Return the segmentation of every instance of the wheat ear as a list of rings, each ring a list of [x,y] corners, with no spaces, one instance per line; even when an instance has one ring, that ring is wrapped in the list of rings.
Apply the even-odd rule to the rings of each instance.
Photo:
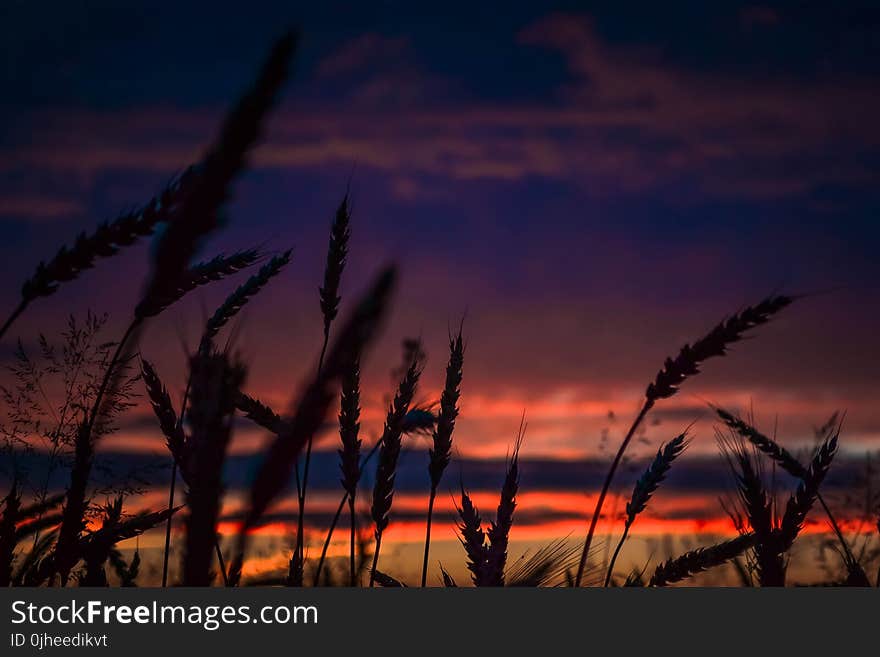
[[[450,461],[452,448],[452,437],[459,411],[458,405],[463,374],[464,348],[461,327],[458,334],[450,337],[449,344],[450,355],[446,370],[445,382],[440,402],[440,410],[433,436],[433,446],[430,450],[428,470],[431,482],[427,515],[425,545],[423,559],[421,586],[426,587],[433,512],[436,495],[442,476]]]
[[[402,379],[387,414],[378,455],[378,461],[370,513],[375,526],[375,546],[370,577],[370,587],[373,586],[381,545],[382,536],[389,522],[394,492],[394,486],[401,447],[401,439],[404,421],[416,391],[423,366],[418,347]]]
[[[710,358],[724,356],[729,346],[741,339],[744,333],[769,321],[772,317],[790,304],[794,299],[786,296],[776,296],[765,299],[755,306],[749,307],[721,322],[706,335],[692,345],[686,344],[675,358],[668,358],[653,382],[648,385],[642,406],[615,455],[602,486],[590,522],[575,580],[575,587],[581,584],[591,545],[606,496],[620,462],[636,431],[647,414],[658,400],[673,396],[686,379],[699,373],[701,364]]]
[[[659,449],[654,459],[635,484],[631,497],[626,506],[626,519],[623,533],[615,549],[607,570],[604,586],[608,587],[611,580],[615,564],[620,551],[636,518],[646,507],[651,497],[657,490],[671,468],[673,462],[687,447],[687,432],[684,432]]]

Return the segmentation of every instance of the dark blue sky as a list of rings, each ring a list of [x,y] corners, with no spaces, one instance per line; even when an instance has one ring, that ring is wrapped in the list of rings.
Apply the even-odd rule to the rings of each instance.
[[[4,109],[41,106],[123,107],[162,100],[184,105],[224,102],[241,88],[271,37],[284,25],[300,25],[306,40],[300,68],[306,75],[325,56],[367,31],[411,39],[416,63],[432,74],[452,76],[463,94],[484,98],[543,101],[564,78],[560,57],[527,51],[517,46],[514,36],[524,27],[553,12],[589,15],[604,42],[661,56],[666,64],[691,70],[771,79],[782,74],[808,80],[827,75],[876,75],[880,69],[877,34],[880,29],[880,9],[870,3],[779,2],[765,4],[742,2],[690,2],[670,3],[568,2],[449,3],[433,8],[407,2],[346,3],[240,2],[52,2],[37,4],[20,0],[4,2],[2,28]],[[306,88],[307,96],[333,96],[326,89]]]

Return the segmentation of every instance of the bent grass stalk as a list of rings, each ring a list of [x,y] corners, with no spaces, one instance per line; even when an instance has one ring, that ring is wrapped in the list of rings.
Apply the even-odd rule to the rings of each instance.
[[[684,381],[700,372],[699,366],[708,358],[724,356],[731,344],[739,341],[745,332],[769,321],[772,317],[790,304],[794,299],[786,296],[776,296],[765,299],[755,306],[749,307],[718,324],[712,331],[692,345],[685,344],[675,359],[668,358],[663,368],[647,388],[643,404],[614,457],[600,491],[585,540],[574,584],[580,587],[590,549],[605,499],[619,464],[637,429],[657,401],[674,396]]]

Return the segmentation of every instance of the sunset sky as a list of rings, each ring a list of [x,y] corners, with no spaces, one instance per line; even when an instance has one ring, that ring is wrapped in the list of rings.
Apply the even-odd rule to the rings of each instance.
[[[689,466],[654,511],[673,527],[677,515],[721,523],[716,497],[724,485],[706,400],[755,414],[760,425],[791,447],[812,444],[814,429],[836,410],[847,410],[842,444],[852,457],[880,446],[877,400],[880,321],[880,222],[880,93],[880,11],[848,3],[657,3],[638,8],[617,3],[465,3],[437,14],[419,3],[301,3],[256,1],[232,4],[127,2],[5,3],[0,20],[0,252],[7,272],[0,307],[13,309],[21,280],[78,232],[147,199],[208,144],[224,111],[252,77],[269,44],[287,24],[300,27],[303,36],[293,78],[228,212],[230,225],[204,248],[204,256],[248,246],[295,250],[292,264],[242,314],[235,343],[251,364],[247,390],[284,410],[317,360],[322,327],[317,297],[331,216],[350,181],[354,209],[351,254],[343,280],[343,310],[384,262],[397,261],[402,277],[391,320],[364,368],[365,435],[378,435],[403,337],[422,336],[430,359],[419,399],[435,400],[442,385],[447,331],[465,317],[466,353],[461,416],[454,442],[478,489],[495,492],[502,474],[480,474],[479,458],[504,459],[524,410],[529,425],[522,457],[548,472],[582,463],[586,474],[557,480],[524,470],[523,523],[533,494],[562,519],[551,535],[582,527],[591,507],[584,494],[600,481],[588,465],[616,448],[662,360],[730,313],[777,292],[807,295],[723,359],[713,361],[673,399],[658,405],[634,454],[644,457],[696,419]],[[111,314],[108,340],[123,326],[148,269],[148,245],[115,258],[33,307],[12,331],[27,342],[38,330],[55,336],[66,313],[88,309]],[[239,281],[227,281],[193,295],[151,324],[140,346],[175,392],[183,388],[183,345],[194,341],[204,318]],[[126,419],[109,452],[162,452],[161,439],[144,406]],[[245,461],[265,437],[243,426],[234,450]],[[337,477],[332,453],[325,455],[317,485],[331,491]],[[419,455],[413,455],[411,495],[418,496]],[[469,472],[452,464],[449,488]],[[320,447],[337,448],[330,432]]]

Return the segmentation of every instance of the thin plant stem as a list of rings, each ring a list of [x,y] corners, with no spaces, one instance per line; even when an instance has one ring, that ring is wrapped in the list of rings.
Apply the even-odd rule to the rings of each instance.
[[[378,563],[378,559],[380,551],[381,546],[382,532],[377,532],[376,537],[375,549],[373,555],[371,571],[370,570],[369,588],[374,588],[375,574]]]
[[[817,498],[823,508],[836,535],[847,555],[855,561],[855,558],[851,551],[850,547],[843,534],[836,520],[821,494],[817,492]]]
[[[436,487],[432,486],[430,493],[428,506],[427,519],[426,536],[423,560],[422,576],[421,581],[421,586],[423,589],[426,585],[427,569],[428,565],[430,544],[432,521],[433,512],[436,495]]]
[[[11,326],[24,311],[27,308],[28,304],[27,300],[22,299],[19,304],[13,312],[7,319],[0,330],[0,338],[2,338]]]
[[[218,561],[218,563],[225,587],[228,587],[229,585],[228,577],[225,563],[220,546],[219,539],[216,535],[215,537],[214,546],[215,546],[215,550]]]
[[[625,451],[632,439],[637,429],[653,405],[651,401],[646,399],[638,415],[630,428],[617,452],[608,472],[600,492],[594,512],[592,516],[587,536],[585,540],[575,581],[575,587],[580,587],[590,549],[605,498],[612,482],[615,473]]]
[[[304,541],[303,537],[304,527],[305,498],[306,496],[310,463],[314,436],[310,435],[307,440],[306,451],[303,468],[303,473],[301,483],[301,488],[299,485],[298,506],[297,537],[296,550],[299,557],[299,564],[303,564]],[[329,325],[324,332],[323,343],[319,359],[317,371],[317,376],[320,376],[329,339]],[[316,570],[318,576],[320,571]],[[299,471],[297,466],[297,475]]]
[[[350,519],[350,587],[356,587],[356,564],[355,543],[357,527],[357,520],[355,508],[355,500],[352,496],[349,501]]]
[[[134,318],[129,325],[121,338],[111,359],[106,369],[100,386],[95,398],[87,423],[87,433],[90,437],[99,411],[105,394],[117,364],[121,357],[124,349],[133,334],[140,325],[142,320],[139,318]]]
[[[317,566],[315,577],[315,582],[317,582],[321,572],[332,536],[344,506],[349,497],[347,490],[343,496],[322,548],[322,553]],[[371,449],[369,453],[363,458],[358,471],[362,473],[363,469],[369,462],[382,443],[381,438]],[[351,549],[352,556],[354,553],[354,538],[352,538]],[[351,500],[352,508],[353,513],[353,508],[354,500]]]
[[[172,472],[169,490],[169,500],[168,504],[169,514],[166,524],[163,563],[162,588],[167,587],[167,579],[170,550],[170,542],[172,523],[172,516],[171,511],[174,505],[175,492],[178,466],[176,459],[172,453]],[[191,378],[188,377],[187,384],[183,397],[180,412],[178,416],[178,429],[182,428],[184,416],[186,409],[191,382]]]
[[[76,439],[86,441],[89,459],[94,448],[92,444],[92,434],[97,417],[101,410],[103,399],[112,378],[117,365],[127,344],[141,323],[141,318],[135,317],[130,323],[123,334],[106,368],[89,415],[85,417],[81,433]],[[88,476],[91,468],[90,463],[86,460],[84,468],[79,472],[75,465],[71,478],[71,484],[67,493],[67,505],[66,509],[75,508],[85,503]],[[64,517],[59,532],[59,538],[55,548],[57,554],[59,545],[64,545],[68,550],[73,549],[66,542],[74,542],[81,531],[78,526],[67,526],[70,521],[69,517]],[[61,576],[61,587],[66,586],[70,568],[66,565],[62,565],[63,571],[58,572]],[[79,523],[81,518],[76,518],[75,523]]]
[[[623,533],[614,551],[607,570],[604,583],[604,587],[608,587],[610,583],[616,561],[623,545],[627,538],[631,523],[626,523]]]
[[[166,522],[163,560],[162,583],[162,588],[167,588],[167,582],[170,548],[171,530],[172,526],[170,514]],[[176,459],[172,458],[173,463],[172,466],[171,480],[169,488],[169,495],[168,508],[172,509],[174,504],[175,490],[177,475],[177,463]]]
[[[319,568],[316,568],[313,583],[314,587],[318,585],[322,566],[323,566],[330,543],[330,538],[338,523],[346,503],[348,500],[348,493],[346,492],[339,504],[330,526],[327,537],[323,545],[321,555],[319,561]]]

